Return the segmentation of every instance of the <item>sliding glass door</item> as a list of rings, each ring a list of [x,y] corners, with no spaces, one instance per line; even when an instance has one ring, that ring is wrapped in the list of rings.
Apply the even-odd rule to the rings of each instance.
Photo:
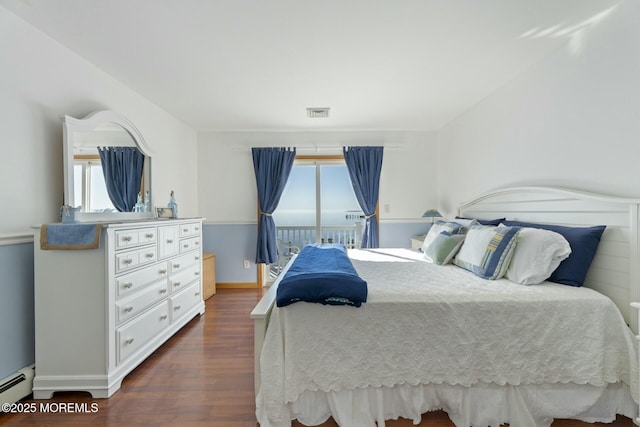
[[[281,258],[278,264],[282,267],[291,255],[308,243],[341,243],[349,247],[359,247],[362,230],[363,214],[355,196],[344,160],[339,158],[315,158],[296,160],[277,209],[273,214],[277,229],[277,236],[279,240]]]

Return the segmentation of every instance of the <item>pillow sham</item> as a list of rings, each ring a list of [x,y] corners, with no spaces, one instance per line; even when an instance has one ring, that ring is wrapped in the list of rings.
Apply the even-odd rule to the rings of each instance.
[[[515,226],[537,228],[554,231],[562,235],[568,242],[571,248],[571,254],[566,259],[562,261],[558,267],[551,275],[548,280],[554,282],[578,287],[583,286],[586,275],[595,255],[602,235],[607,226],[577,227],[561,226],[555,225],[532,223],[517,221],[504,221],[505,226]]]
[[[536,228],[522,228],[518,234],[517,243],[514,253],[506,273],[506,277],[513,282],[525,285],[538,284],[548,279],[561,263],[565,259],[571,254],[571,248],[567,240],[560,234],[554,231]]]
[[[505,275],[516,245],[517,237],[520,227],[501,227],[474,225],[468,231],[462,247],[454,259],[454,264],[460,267],[468,270],[480,277],[491,280],[500,279]]]
[[[428,247],[435,239],[441,232],[445,231],[452,234],[463,234],[467,231],[461,224],[454,222],[447,222],[439,220],[432,224],[427,233],[423,242],[422,247],[422,251],[425,252]]]
[[[481,219],[473,219],[476,221],[480,224],[483,225],[497,226],[503,222],[507,218],[498,218],[496,219],[491,219],[487,220]],[[470,218],[469,218],[456,216],[455,219],[466,220],[472,219]]]
[[[440,265],[448,264],[456,254],[464,242],[465,236],[464,234],[452,234],[445,231],[440,233],[426,249],[424,252],[425,254],[425,259],[430,262]]]

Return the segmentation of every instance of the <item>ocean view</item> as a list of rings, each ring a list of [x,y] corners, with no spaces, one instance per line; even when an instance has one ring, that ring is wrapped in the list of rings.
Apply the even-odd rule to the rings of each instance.
[[[283,210],[277,209],[272,216],[277,227],[298,226],[316,226],[315,210],[309,209],[291,209]],[[330,210],[322,212],[322,226],[351,226],[360,221],[357,217],[363,214],[361,211]]]

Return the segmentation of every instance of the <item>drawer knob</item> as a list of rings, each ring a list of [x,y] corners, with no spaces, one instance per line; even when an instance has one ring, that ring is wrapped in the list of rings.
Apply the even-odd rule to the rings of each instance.
[[[147,258],[152,258],[154,257],[154,253],[146,253],[145,256]]]
[[[200,229],[200,227],[197,226],[193,228],[196,230],[197,231],[201,230]]]
[[[183,232],[186,232],[184,233],[188,232],[188,228],[183,228]]]
[[[195,256],[194,259],[194,260],[198,260],[201,258],[199,256]]]
[[[145,237],[149,238],[153,238],[154,236],[154,234],[152,233],[149,233],[145,234]]]
[[[161,269],[160,271],[159,269],[159,274],[163,275],[167,273],[167,270],[165,269]]]
[[[167,289],[160,289],[159,293],[162,294],[163,294],[167,293]]]
[[[181,282],[175,282],[174,285],[174,287],[179,287],[181,284]]]
[[[126,242],[128,242],[132,240],[132,236],[123,236],[122,240],[123,239]]]
[[[182,306],[178,305],[174,307],[174,310],[177,311],[181,309],[181,307]]]
[[[200,242],[198,241],[196,241],[195,244],[197,246],[199,246]]]
[[[200,292],[197,292],[194,294],[196,297],[200,295]]]
[[[201,274],[199,273],[201,272],[198,271],[194,272],[195,277],[196,276],[199,276]]]
[[[173,268],[180,268],[180,264],[178,263],[174,264],[173,263]]]
[[[166,315],[162,315],[160,318],[161,322],[163,320],[166,320],[168,316]]]
[[[133,261],[133,259],[129,258],[126,259],[125,260],[124,258],[123,263],[127,265],[132,263]]]
[[[190,246],[187,244],[183,244],[183,248],[187,248]]]
[[[134,342],[134,338],[130,338],[126,340],[125,343],[126,344],[132,344]]]
[[[133,310],[133,306],[129,306],[125,308],[124,311],[127,312],[127,313],[132,311]]]
[[[167,239],[166,242],[170,244],[173,243],[173,239]]]
[[[123,287],[127,289],[130,289],[133,285],[133,283],[131,282],[130,282],[123,284]]]

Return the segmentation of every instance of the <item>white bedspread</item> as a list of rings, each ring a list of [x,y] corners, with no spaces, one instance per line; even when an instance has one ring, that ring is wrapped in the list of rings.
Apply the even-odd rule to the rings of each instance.
[[[517,285],[506,280],[486,281],[456,266],[438,266],[422,261],[421,254],[403,249],[350,250],[355,269],[368,282],[369,300],[359,308],[300,303],[273,310],[261,355],[262,386],[257,398],[257,414],[268,418],[271,425],[289,425],[291,414],[288,405],[306,391],[336,391],[401,385],[442,384],[469,386],[482,383],[504,385],[571,383],[601,386],[622,381],[628,385],[636,372],[635,340],[614,302],[593,290],[549,283],[532,286]]]

